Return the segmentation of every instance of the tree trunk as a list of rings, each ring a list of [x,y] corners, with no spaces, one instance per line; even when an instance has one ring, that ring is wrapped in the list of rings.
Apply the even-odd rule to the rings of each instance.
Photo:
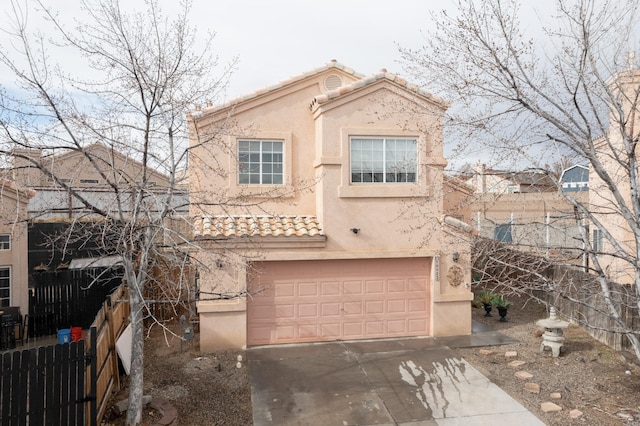
[[[129,398],[126,421],[127,425],[135,425],[141,422],[142,418],[142,404],[144,376],[144,355],[143,310],[143,303],[137,283],[135,272],[131,270],[126,273],[130,297],[130,323],[132,330],[131,360]]]

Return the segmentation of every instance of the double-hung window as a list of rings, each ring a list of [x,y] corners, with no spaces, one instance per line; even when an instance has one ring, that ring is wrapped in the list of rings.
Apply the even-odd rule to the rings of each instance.
[[[350,137],[350,151],[351,183],[415,183],[417,178],[417,139],[413,138],[379,137]]]
[[[241,185],[280,185],[284,184],[283,162],[283,148],[284,142],[276,140],[240,140],[238,143],[238,183]]]
[[[0,234],[0,250],[10,250],[11,248],[11,236],[8,234]]]
[[[0,307],[6,307],[10,306],[10,300],[11,278],[11,267],[0,267]]]
[[[603,249],[603,234],[602,230],[598,229],[593,229],[593,236],[592,247],[594,252],[597,253],[601,252]]]

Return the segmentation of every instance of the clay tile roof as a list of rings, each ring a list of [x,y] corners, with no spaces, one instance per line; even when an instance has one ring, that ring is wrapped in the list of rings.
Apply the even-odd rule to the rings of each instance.
[[[288,237],[298,237],[324,235],[316,216],[204,216],[195,219],[195,235],[217,238],[240,237],[266,237],[270,236],[277,237],[281,236]]]
[[[383,79],[389,80],[402,87],[421,96],[428,98],[439,104],[447,104],[447,102],[411,83],[395,74],[389,72],[385,69],[382,70],[351,83],[347,84],[323,94],[317,96],[312,100],[311,107],[322,104],[323,104],[339,97],[345,94],[369,85]]]

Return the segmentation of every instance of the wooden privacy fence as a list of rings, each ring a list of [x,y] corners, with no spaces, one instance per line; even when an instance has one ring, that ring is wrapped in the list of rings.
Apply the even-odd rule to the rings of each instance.
[[[65,329],[74,326],[89,328],[94,320],[96,313],[102,306],[105,300],[122,282],[122,274],[119,270],[106,271],[95,268],[90,268],[85,270],[64,270],[33,273],[30,278],[29,299],[29,337],[37,337],[50,335],[61,329]],[[95,278],[101,276],[100,280]]]
[[[91,327],[92,330],[96,329],[95,339],[90,342],[89,349],[95,348],[96,362],[92,364],[91,373],[91,379],[95,385],[95,399],[97,418],[99,424],[107,408],[107,404],[111,393],[119,388],[120,384],[119,379],[118,356],[116,352],[115,344],[128,325],[129,313],[128,292],[123,283],[104,303],[103,307],[98,313]]]
[[[517,250],[512,246],[485,239],[479,239],[474,246],[474,273],[481,283],[489,288],[503,286],[507,288],[516,288],[537,298],[555,307],[560,314],[570,320],[583,326],[586,332],[599,341],[617,350],[630,349],[631,345],[624,332],[625,328],[640,335],[640,315],[637,305],[636,289],[634,284],[624,285],[613,282],[608,283],[611,299],[620,316],[621,325],[614,319],[609,310],[597,276],[583,271],[574,266],[552,263],[547,259],[534,254]]]
[[[72,343],[4,353],[1,360],[2,377],[0,383],[2,395],[2,402],[0,418],[2,426],[15,425],[96,425],[86,421],[86,416],[96,418],[95,411],[91,410],[90,398],[87,392],[87,382],[85,376],[86,363],[88,359],[83,340]]]
[[[118,358],[114,344],[127,326],[129,312],[128,293],[122,284],[105,302],[84,338],[77,342],[4,353],[0,359],[0,425],[53,425],[95,426],[100,423],[106,409],[109,397],[119,386]]]
[[[547,300],[552,305],[565,317],[582,325],[586,325],[585,330],[593,337],[599,341],[617,350],[630,349],[631,345],[629,341],[621,331],[620,325],[616,323],[609,312],[599,283],[596,276],[583,272],[571,267],[560,265],[553,265],[548,272],[555,286],[554,291],[547,294]],[[635,284],[625,285],[609,282],[610,296],[620,315],[622,322],[636,333],[640,335],[640,317],[636,301]]]

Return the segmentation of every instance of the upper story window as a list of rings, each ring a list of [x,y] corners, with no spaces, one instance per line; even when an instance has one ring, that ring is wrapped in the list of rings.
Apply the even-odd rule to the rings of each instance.
[[[602,230],[598,229],[593,229],[592,247],[594,252],[597,253],[601,252],[603,249],[603,234]]]
[[[0,267],[0,306],[5,307],[10,306],[11,286],[11,271],[10,267]]]
[[[283,162],[283,141],[273,140],[240,140],[238,146],[238,183],[241,185],[281,185],[284,183]]]
[[[10,250],[11,248],[11,236],[8,234],[0,234],[0,250]]]
[[[351,183],[415,183],[417,178],[417,138],[372,137],[352,137],[350,143]]]

